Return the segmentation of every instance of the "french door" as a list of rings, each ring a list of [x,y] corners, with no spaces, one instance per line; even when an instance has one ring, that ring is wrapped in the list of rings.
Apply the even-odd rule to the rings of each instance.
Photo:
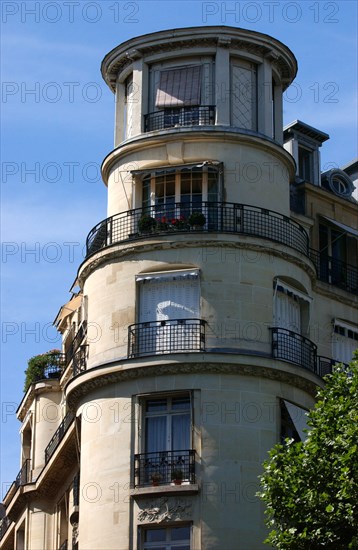
[[[192,340],[200,337],[193,330],[193,326],[189,320],[200,318],[199,311],[200,299],[198,274],[180,274],[176,273],[168,276],[148,278],[140,283],[139,294],[140,301],[139,308],[139,321],[140,325],[139,340],[139,348],[141,353],[166,353],[197,349],[199,343]]]

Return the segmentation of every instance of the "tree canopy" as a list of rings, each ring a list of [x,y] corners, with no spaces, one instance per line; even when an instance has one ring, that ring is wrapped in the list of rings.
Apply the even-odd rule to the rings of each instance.
[[[264,472],[261,478],[261,491],[259,495],[266,503],[267,525],[271,531],[265,542],[280,550],[313,550],[320,549],[345,550],[358,548],[358,354],[356,359],[350,363],[349,370],[342,365],[334,367],[333,373],[325,377],[325,388],[318,390],[317,401],[313,410],[308,413],[308,423],[309,429],[307,439],[303,442],[286,441],[284,445],[278,444],[269,452],[270,458],[264,463]]]

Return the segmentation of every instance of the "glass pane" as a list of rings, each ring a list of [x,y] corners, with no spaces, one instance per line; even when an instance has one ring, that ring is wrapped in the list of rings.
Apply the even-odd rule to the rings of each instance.
[[[169,196],[175,196],[175,183],[174,178],[171,177],[169,181],[167,179],[166,188],[166,195]]]
[[[190,180],[186,178],[185,178],[184,182],[182,177],[181,186],[181,195],[190,195],[190,190],[191,192],[190,185]]]
[[[183,409],[188,410],[190,407],[190,398],[185,396],[183,397],[172,398],[172,409],[175,410],[181,410]]]
[[[167,417],[163,415],[164,416],[158,416],[150,417],[146,419],[146,428],[145,449],[147,453],[153,452],[157,452],[166,450],[167,442],[166,425],[167,427]]]
[[[208,200],[212,202],[216,202],[218,199],[218,181],[217,174],[216,170],[215,172],[209,170],[208,173]]]
[[[188,413],[186,414],[177,414],[172,416],[172,450],[186,450],[190,449],[190,414]]]
[[[174,541],[188,541],[190,538],[190,526],[185,526],[181,527],[176,527],[171,529],[171,540]],[[185,548],[184,546],[180,546],[180,548]]]
[[[145,542],[159,542],[166,541],[166,530],[164,529],[151,529],[145,531]]]
[[[159,198],[164,197],[164,183],[158,183],[157,181],[156,186],[156,198]]]
[[[150,203],[150,177],[148,176],[143,180],[142,191],[142,203],[143,207],[148,206]]]
[[[146,403],[146,411],[149,412],[153,412],[166,410],[167,406],[167,400],[165,399],[158,399],[154,400],[148,400]]]

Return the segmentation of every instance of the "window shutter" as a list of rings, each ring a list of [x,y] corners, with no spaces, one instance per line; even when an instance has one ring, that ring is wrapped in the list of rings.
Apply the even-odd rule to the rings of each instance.
[[[162,71],[160,74],[160,80],[156,95],[155,106],[161,108],[166,107],[195,106],[200,105],[201,71],[201,66],[193,66],[184,68]]]

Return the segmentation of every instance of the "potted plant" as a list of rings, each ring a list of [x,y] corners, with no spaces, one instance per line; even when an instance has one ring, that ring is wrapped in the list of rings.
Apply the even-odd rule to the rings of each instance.
[[[139,218],[138,223],[138,228],[140,232],[145,233],[151,232],[156,225],[156,220],[148,214],[144,214]]]
[[[181,215],[179,218],[173,218],[171,221],[171,225],[173,229],[178,230],[188,229],[188,224],[184,216]]]
[[[28,360],[28,366],[25,372],[25,377],[24,392],[26,392],[30,385],[42,379],[59,379],[62,372],[63,362],[61,351],[56,348],[45,353],[34,356]]]
[[[204,214],[200,211],[193,211],[190,215],[188,219],[188,222],[190,226],[196,229],[200,228],[200,230],[204,226],[206,222],[206,218]]]
[[[183,473],[182,469],[178,468],[172,471],[172,481],[177,485],[181,485],[183,477]]]
[[[158,472],[153,472],[150,477],[153,486],[158,486],[160,482],[162,479],[162,475]]]
[[[162,216],[161,218],[157,218],[156,221],[156,227],[160,230],[167,230],[169,226],[166,216]]]

